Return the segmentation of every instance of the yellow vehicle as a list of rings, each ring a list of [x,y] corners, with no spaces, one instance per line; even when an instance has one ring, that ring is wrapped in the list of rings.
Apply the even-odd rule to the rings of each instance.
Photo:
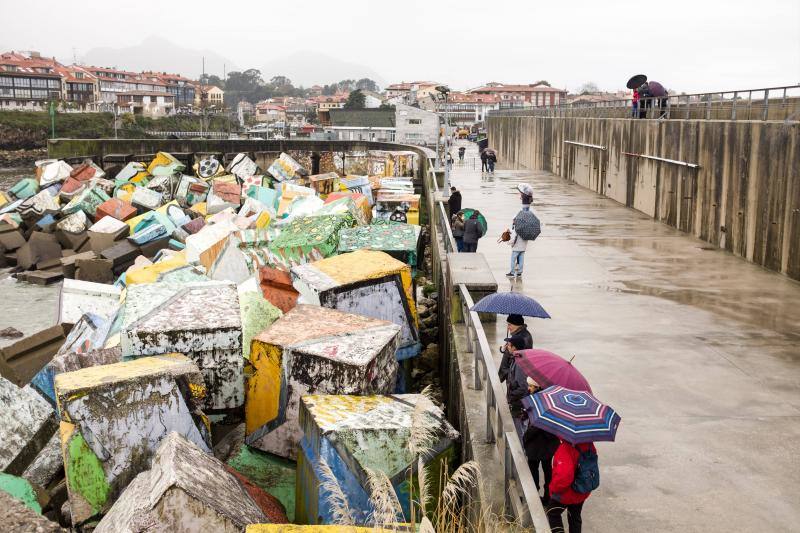
[[[470,132],[469,130],[464,128],[457,131],[457,135],[458,139],[466,139],[468,136]]]

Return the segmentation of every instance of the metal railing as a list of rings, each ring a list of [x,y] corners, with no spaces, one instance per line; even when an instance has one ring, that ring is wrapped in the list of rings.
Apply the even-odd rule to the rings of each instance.
[[[470,310],[474,303],[466,285],[458,284],[456,294],[464,320],[466,336],[466,352],[474,354],[473,389],[485,391],[486,422],[484,440],[485,444],[493,444],[502,462],[504,477],[505,512],[508,518],[526,527],[533,527],[537,533],[550,533],[549,525],[521,443],[517,434],[509,407],[505,399],[505,389],[500,381],[487,336],[477,313]],[[435,199],[430,202],[432,216],[431,225],[434,229],[431,246],[439,246],[439,238],[445,254],[455,252],[457,248],[449,221],[448,212],[443,201]],[[429,193],[438,193],[439,189],[433,169],[433,160],[429,160],[429,170],[427,181]],[[450,292],[450,284],[445,271],[441,282],[445,291]],[[449,320],[450,306],[440,301],[439,308],[445,308]],[[477,428],[471,428],[471,434],[478,435]]]
[[[231,132],[205,131],[197,131],[193,132],[181,131],[151,131],[149,130],[144,133],[151,136],[169,138],[167,137],[184,138],[197,138],[222,139],[227,139],[231,136]]]
[[[800,85],[689,94],[670,95],[663,97],[641,98],[635,108],[630,98],[589,102],[576,102],[547,106],[494,110],[489,112],[489,117],[500,116],[509,116],[611,118],[690,119],[719,120],[800,121]]]

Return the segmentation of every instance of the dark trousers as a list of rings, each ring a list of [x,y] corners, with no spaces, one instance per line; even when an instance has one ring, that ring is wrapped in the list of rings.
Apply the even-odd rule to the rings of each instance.
[[[487,163],[488,171],[491,173],[495,172],[494,171],[495,162],[492,160],[487,160]]]
[[[552,461],[550,460],[543,461],[537,460],[530,460],[529,458],[528,463],[533,479],[538,490],[541,486],[540,484],[539,465],[541,464],[544,477],[544,494],[541,501],[546,505],[549,503],[550,496],[549,491],[549,485],[552,479]]]
[[[455,237],[454,237],[456,244],[457,248],[457,252],[462,252],[464,247],[463,237],[457,236]]]
[[[487,169],[487,160],[483,159],[482,158],[481,167],[481,172],[485,172]]]
[[[553,533],[564,533],[564,526],[562,517],[562,513],[566,510],[568,515],[567,519],[569,528],[569,533],[580,533],[582,526],[581,512],[583,503],[567,505],[552,501],[548,505],[546,511],[549,524]]]
[[[462,251],[466,253],[473,253],[477,251],[477,247],[478,243],[477,242],[473,243],[470,243],[464,242]]]

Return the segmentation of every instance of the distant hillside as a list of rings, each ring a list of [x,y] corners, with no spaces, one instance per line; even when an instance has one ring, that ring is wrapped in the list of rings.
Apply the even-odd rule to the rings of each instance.
[[[269,80],[272,76],[281,75],[288,77],[295,86],[303,86],[308,87],[316,84],[323,85],[337,82],[344,79],[354,79],[369,78],[375,80],[382,88],[385,82],[382,77],[372,69],[366,66],[337,59],[318,52],[303,50],[275,59],[262,67],[261,71],[265,79]]]
[[[149,70],[177,73],[195,79],[199,78],[203,69],[202,61],[205,56],[205,68],[207,73],[222,76],[224,66],[229,72],[238,68],[233,61],[210,50],[195,50],[184,48],[159,36],[151,36],[146,38],[139,45],[121,48],[101,47],[91,49],[81,58],[81,62],[89,65],[115,67],[126,70],[136,71]]]

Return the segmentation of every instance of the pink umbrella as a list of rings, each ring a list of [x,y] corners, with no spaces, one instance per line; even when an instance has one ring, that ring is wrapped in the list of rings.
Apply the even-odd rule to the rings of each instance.
[[[516,363],[523,372],[544,388],[555,385],[578,391],[592,392],[590,385],[583,375],[568,361],[558,355],[545,350],[537,349],[528,349],[515,352]]]

